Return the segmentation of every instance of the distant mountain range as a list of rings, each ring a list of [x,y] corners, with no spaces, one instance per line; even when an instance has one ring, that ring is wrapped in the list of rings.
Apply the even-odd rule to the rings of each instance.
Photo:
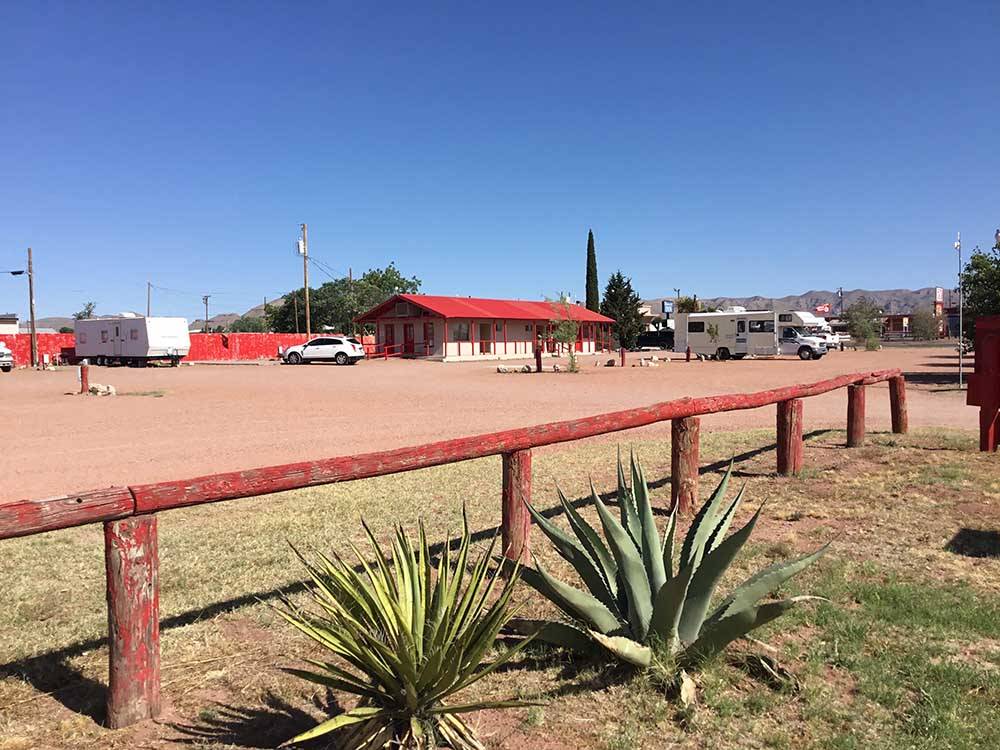
[[[761,296],[698,298],[705,306],[723,308],[733,306],[742,306],[749,310],[800,310],[811,311],[819,305],[830,304],[831,316],[840,312],[840,300],[836,291],[812,290],[801,294],[774,298]],[[902,289],[876,290],[857,289],[844,291],[843,305],[845,310],[862,297],[870,299],[887,314],[908,314],[920,309],[931,309],[934,303],[936,287],[927,287],[915,290]],[[674,302],[673,296],[642,300],[656,312],[662,311],[662,301]],[[949,304],[947,288],[944,294],[945,306]]]

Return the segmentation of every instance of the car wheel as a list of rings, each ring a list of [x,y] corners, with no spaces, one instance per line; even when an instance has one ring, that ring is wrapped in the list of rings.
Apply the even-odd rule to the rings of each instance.
[[[292,365],[297,365],[302,363],[303,359],[300,353],[296,352],[291,352],[287,357],[287,362]]]
[[[334,358],[337,365],[346,365],[349,361],[349,357],[343,352],[338,352]]]
[[[798,355],[800,359],[804,361],[812,358],[813,354],[810,348],[806,346],[802,346],[798,351]]]
[[[727,361],[730,357],[730,353],[728,349],[724,347],[718,349],[717,354],[717,359],[721,361]]]
[[[1,368],[4,373],[8,373],[11,372],[12,368],[8,366],[3,366],[5,367]]]
[[[812,358],[814,360],[820,360],[823,356],[823,354],[817,353],[813,353]]]

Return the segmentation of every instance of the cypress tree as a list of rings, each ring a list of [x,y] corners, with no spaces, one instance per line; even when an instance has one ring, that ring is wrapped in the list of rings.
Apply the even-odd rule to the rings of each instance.
[[[587,256],[586,279],[586,308],[595,312],[600,312],[600,295],[597,270],[596,253],[593,233],[591,229],[588,234]]]

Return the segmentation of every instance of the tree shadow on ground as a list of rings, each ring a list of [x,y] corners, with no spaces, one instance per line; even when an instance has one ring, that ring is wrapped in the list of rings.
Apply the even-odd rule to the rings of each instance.
[[[214,708],[202,711],[197,724],[170,724],[169,726],[183,736],[174,740],[175,744],[202,746],[218,744],[243,748],[273,748],[317,724],[316,718],[268,691],[261,706],[250,708],[217,703]],[[314,698],[314,704],[328,719],[345,711],[329,691],[324,699]],[[294,745],[294,747],[313,748],[327,745],[329,737]]]
[[[85,677],[77,670],[67,664],[67,660],[93,650],[106,646],[106,638],[100,637],[76,642],[60,649],[43,653],[33,657],[0,665],[0,679],[14,677],[28,682],[38,691],[48,693],[72,711],[85,715],[100,723],[105,717],[106,685]],[[193,609],[161,620],[160,633],[183,627],[249,606],[292,596],[307,590],[307,581],[299,580],[265,591],[253,592]],[[733,456],[731,460],[738,464],[775,450],[777,444],[771,443]],[[730,458],[701,466],[699,476],[722,472],[730,465]],[[479,542],[488,540],[499,533],[499,526],[494,526],[472,533],[472,541]],[[560,504],[538,510],[545,518],[554,518],[564,513]],[[652,491],[669,486],[671,479],[668,475],[647,483]],[[804,439],[811,439],[835,431],[820,428],[805,434]],[[617,505],[616,493],[612,491],[601,495],[603,501],[610,505]],[[570,501],[574,508],[589,505],[592,499],[588,496]],[[764,476],[766,472],[733,471],[735,477]],[[445,542],[440,542],[430,547],[431,555],[443,553]],[[652,508],[655,515],[668,515],[670,508],[659,506]],[[458,548],[460,539],[451,539],[450,544],[452,551]],[[359,564],[354,570],[364,572]]]
[[[1000,532],[989,530],[983,530],[967,528],[961,528],[944,548],[950,552],[967,557],[978,558],[1000,558]]]

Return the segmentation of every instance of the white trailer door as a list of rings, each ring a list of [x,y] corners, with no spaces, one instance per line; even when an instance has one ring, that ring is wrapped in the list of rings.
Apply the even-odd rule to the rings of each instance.
[[[112,334],[113,348],[112,352],[114,356],[122,356],[124,352],[124,338],[122,328],[124,327],[118,322],[114,322],[112,328]]]
[[[748,322],[747,318],[736,318],[736,333],[733,354],[740,355],[745,355],[749,353],[748,340]]]

